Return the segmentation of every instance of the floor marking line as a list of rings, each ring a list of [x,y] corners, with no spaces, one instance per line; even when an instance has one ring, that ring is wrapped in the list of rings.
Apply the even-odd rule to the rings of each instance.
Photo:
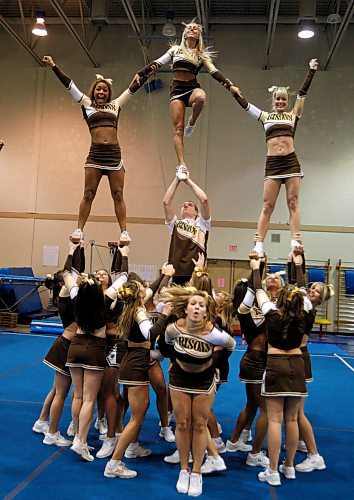
[[[344,364],[353,372],[354,372],[354,368],[348,363],[340,356],[335,353],[334,352],[334,356],[337,358]]]
[[[32,361],[28,363],[27,363],[7,372],[1,373],[0,372],[0,377],[3,377],[17,372],[32,365],[40,363],[43,359],[44,358],[40,358],[40,359]]]
[[[31,482],[47,467],[63,453],[65,452],[65,448],[62,448],[59,450],[46,460],[31,473],[15,488],[7,495],[4,498],[4,500],[11,500],[27,486]]]

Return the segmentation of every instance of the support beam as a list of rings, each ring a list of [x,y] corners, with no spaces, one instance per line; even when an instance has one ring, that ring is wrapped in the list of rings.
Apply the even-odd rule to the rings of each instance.
[[[150,60],[149,57],[148,49],[141,34],[140,28],[134,13],[131,5],[130,0],[121,0],[121,2],[125,11],[132,28],[135,33],[136,33],[139,44],[141,49],[143,53],[144,61],[146,62]]]
[[[347,8],[339,27],[335,35],[324,66],[324,70],[326,70],[335,52],[338,48],[341,42],[351,20],[354,14],[354,0],[347,1]],[[349,53],[349,57],[351,57],[350,55]]]
[[[208,16],[207,4],[206,0],[195,0],[197,13],[199,21],[200,21],[204,29],[205,34],[208,34],[209,29]]]
[[[51,4],[58,14],[69,31],[75,39],[79,45],[84,51],[87,55],[91,61],[94,67],[99,67],[99,64],[95,60],[91,54],[89,50],[79,36],[76,31],[69,19],[65,13],[59,1],[60,0],[50,0]]]
[[[269,64],[271,52],[274,40],[277,21],[279,8],[280,0],[271,0],[270,12],[269,13],[267,32],[266,51],[266,57],[265,62],[264,69],[269,69]]]
[[[3,27],[16,41],[19,44],[33,57],[40,66],[45,66],[45,64],[41,59],[26,43],[8,24],[2,16],[0,14],[0,23]]]

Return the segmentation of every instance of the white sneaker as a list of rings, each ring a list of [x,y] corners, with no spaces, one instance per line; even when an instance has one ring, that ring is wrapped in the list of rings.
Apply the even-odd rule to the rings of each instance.
[[[73,420],[71,420],[66,432],[68,436],[73,437],[76,435],[76,432]]]
[[[204,474],[208,474],[217,471],[221,471],[226,470],[226,466],[224,461],[222,457],[218,456],[215,457],[208,455],[204,463],[201,468],[201,473]]]
[[[48,432],[47,434],[46,432],[44,439],[43,438],[43,443],[47,445],[55,445],[59,447],[64,447],[73,445],[72,441],[69,440],[65,438],[61,435],[59,431],[55,432],[57,433],[52,434]]]
[[[174,453],[172,455],[166,456],[164,457],[164,461],[168,463],[175,464],[181,463],[180,462],[180,461],[178,449],[176,449]],[[192,464],[193,460],[191,452],[190,451],[188,462]]]
[[[131,238],[128,232],[129,231],[123,231],[120,236],[119,240],[119,244],[128,245],[131,243]]]
[[[190,474],[188,470],[181,470],[179,474],[178,480],[176,484],[176,488],[179,493],[187,493],[189,488]]]
[[[212,438],[213,441],[219,454],[225,453],[227,451],[224,442],[223,442],[221,437],[217,437],[219,438]]]
[[[221,435],[223,431],[221,424],[218,422],[217,423],[217,429],[219,434]]]
[[[240,441],[245,442],[243,443],[251,442],[252,440],[252,434],[251,430],[245,429],[243,429],[240,436]]]
[[[49,432],[49,422],[47,421],[36,420],[36,421],[33,426],[32,429],[34,432],[39,433],[45,434]]]
[[[107,437],[103,443],[103,444],[100,450],[96,453],[96,457],[99,458],[104,458],[108,457],[112,455],[115,449],[117,441],[117,440],[116,436],[111,438]]]
[[[248,452],[252,450],[252,446],[246,444],[239,439],[236,443],[231,442],[233,441],[227,440],[226,445],[226,451],[230,452],[234,452],[241,451]]]
[[[187,124],[184,129],[184,137],[189,137],[193,134],[195,127],[195,125],[193,126],[190,125],[190,119],[189,117]]]
[[[110,478],[118,477],[121,478],[126,479],[133,478],[137,476],[137,472],[133,470],[128,469],[123,462],[119,461],[111,460],[109,460],[106,465],[104,472],[104,476]]]
[[[202,494],[202,485],[203,483],[202,478],[202,474],[195,473],[191,473],[189,479],[188,497],[189,496],[198,496]]]
[[[279,471],[288,479],[296,479],[295,470],[296,469],[292,466],[287,466],[286,467],[285,462],[279,466]]]
[[[92,461],[94,460],[94,456],[90,454],[90,450],[93,450],[93,448],[88,446],[87,443],[84,444],[83,445],[77,437],[76,439],[74,439],[73,443],[70,449],[82,457],[82,459],[88,461]]]
[[[266,468],[266,469],[258,474],[258,479],[263,482],[267,482],[269,484],[273,486],[277,486],[281,485],[280,478],[280,476],[278,472],[273,472],[268,468]]]
[[[103,419],[96,418],[96,420],[94,426],[99,432],[101,434],[107,434],[108,430],[107,427],[107,421],[105,417],[101,418]]]
[[[306,445],[304,441],[303,440],[299,440],[297,444],[296,451],[305,452],[303,453],[308,453],[308,450]]]
[[[170,426],[166,427],[161,427],[160,431],[159,436],[165,439],[165,441],[170,442],[175,442],[175,436]]]
[[[69,238],[74,244],[77,244],[83,241],[84,239],[84,235],[82,230],[78,228],[78,229],[75,230]]]
[[[183,181],[187,179],[187,175],[184,171],[184,169],[185,165],[182,164],[176,167],[176,172],[177,178],[179,181]]]
[[[248,453],[246,461],[246,464],[250,466],[261,467],[265,467],[266,469],[269,465],[269,459],[266,455],[265,451],[260,451],[259,453],[255,454]]]
[[[140,446],[138,442],[134,443],[130,443],[125,452],[124,455],[127,458],[136,458],[143,457],[147,456],[151,454],[151,450],[150,449],[146,449],[141,446]]]
[[[315,470],[322,470],[326,469],[326,466],[323,457],[318,454],[316,455],[312,455],[308,454],[307,458],[302,462],[298,464],[295,466],[295,470],[299,472],[311,472]]]

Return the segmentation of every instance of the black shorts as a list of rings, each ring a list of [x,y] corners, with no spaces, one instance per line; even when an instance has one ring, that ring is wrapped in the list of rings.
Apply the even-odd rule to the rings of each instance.
[[[68,352],[68,356],[66,366],[74,368],[79,367],[86,369],[97,370],[104,370],[106,365],[106,339],[87,334],[76,334],[72,341]]]
[[[298,177],[302,178],[304,176],[295,152],[293,152],[287,155],[277,156],[267,156],[266,162],[265,175],[265,179],[281,179],[283,184],[287,178],[294,177]]]
[[[192,93],[196,88],[200,88],[200,84],[194,79],[190,81],[182,81],[174,79],[172,84],[170,87],[170,103],[174,100],[180,100],[184,103],[186,107],[189,107],[189,99]]]
[[[119,383],[125,385],[134,386],[149,385],[150,381],[149,376],[150,350],[145,348],[135,347],[128,347],[127,351],[124,355],[120,364],[119,373]]]
[[[296,397],[303,397],[307,396],[307,392],[305,379],[304,366],[302,355],[268,354],[267,359],[267,363],[263,381],[261,394],[264,396],[272,396],[285,397],[289,396]]]
[[[71,341],[61,335],[55,341],[48,352],[43,361],[47,365],[62,374],[70,377],[70,373],[69,369],[66,365],[69,347],[70,347]]]
[[[202,372],[196,373],[187,372],[180,367],[176,361],[174,361],[169,374],[169,388],[173,390],[194,394],[209,394],[216,391],[215,376],[215,368],[211,366]]]
[[[312,370],[311,359],[308,351],[307,346],[304,346],[300,347],[301,350],[304,363],[305,377],[306,382],[311,382],[313,381]]]
[[[267,355],[265,352],[256,350],[249,347],[241,359],[240,364],[239,379],[241,382],[255,384],[261,384],[263,379],[263,375],[266,367],[267,359]]]

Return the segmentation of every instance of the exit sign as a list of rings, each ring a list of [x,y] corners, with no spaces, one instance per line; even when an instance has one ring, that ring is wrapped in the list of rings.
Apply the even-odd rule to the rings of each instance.
[[[238,246],[236,245],[229,245],[229,251],[232,252],[237,252]]]

